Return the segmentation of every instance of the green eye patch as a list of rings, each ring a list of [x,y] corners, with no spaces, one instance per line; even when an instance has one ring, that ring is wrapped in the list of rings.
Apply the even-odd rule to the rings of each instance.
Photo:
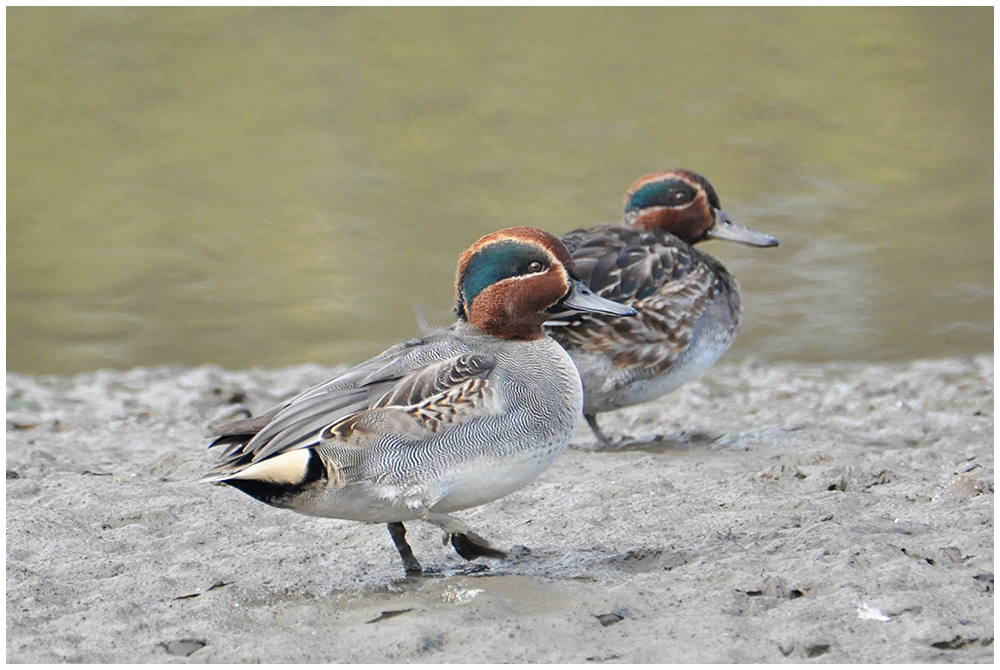
[[[634,210],[657,206],[673,206],[693,200],[695,196],[695,190],[688,184],[680,180],[668,180],[648,184],[634,191],[625,209]]]
[[[550,260],[546,253],[537,246],[512,240],[502,240],[486,246],[477,252],[468,260],[461,274],[460,289],[465,305],[470,305],[482,291],[489,286],[507,278],[529,274],[538,271],[529,268],[533,262],[541,263],[542,268],[549,267]]]

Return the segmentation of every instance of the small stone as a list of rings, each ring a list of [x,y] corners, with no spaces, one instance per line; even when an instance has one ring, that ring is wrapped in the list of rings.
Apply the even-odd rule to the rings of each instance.
[[[175,656],[182,656],[187,657],[207,645],[207,641],[195,639],[181,639],[163,643],[159,643],[159,646],[163,647],[168,654]]]
[[[626,616],[615,612],[596,615],[595,616],[604,628],[616,624],[623,620]]]

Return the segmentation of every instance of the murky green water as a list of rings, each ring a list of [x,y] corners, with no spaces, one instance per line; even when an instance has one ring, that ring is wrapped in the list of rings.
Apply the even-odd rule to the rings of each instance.
[[[618,218],[622,192],[638,175],[679,165],[707,174],[731,217],[781,238],[779,249],[761,250],[714,242],[704,246],[734,269],[745,290],[745,326],[729,358],[758,354],[783,360],[910,359],[993,349],[993,8],[962,9],[212,9],[7,9],[7,366],[22,373],[74,372],[102,367],[213,362],[237,368],[305,362],[357,362],[419,332],[414,305],[436,326],[451,322],[453,271],[458,254],[481,234],[510,225],[537,225],[557,233]]]

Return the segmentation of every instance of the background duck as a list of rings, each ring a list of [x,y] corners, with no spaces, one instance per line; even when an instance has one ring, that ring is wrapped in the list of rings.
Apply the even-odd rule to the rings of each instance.
[[[409,575],[423,571],[405,539],[404,520],[423,519],[443,529],[458,553],[465,558],[505,556],[449,513],[490,502],[521,488],[541,473],[566,446],[582,412],[583,392],[576,368],[564,350],[543,332],[542,325],[551,312],[583,311],[615,315],[635,314],[635,309],[597,296],[573,277],[573,260],[555,236],[534,228],[516,227],[486,235],[461,255],[456,275],[458,323],[425,337],[400,344],[258,417],[223,425],[211,434],[217,438],[210,446],[222,448],[221,461],[201,481],[226,483],[268,504],[316,516],[386,523]]]
[[[679,169],[654,173],[638,179],[625,193],[623,222],[570,231],[561,239],[572,255],[580,278],[602,297],[635,307],[637,315],[612,321],[599,315],[577,314],[547,322],[549,335],[565,347],[580,371],[584,390],[584,416],[601,444],[611,444],[597,423],[595,414],[653,400],[678,388],[713,364],[736,341],[742,309],[740,288],[735,278],[716,258],[691,246],[707,239],[727,240],[765,248],[778,245],[777,239],[734,222],[723,210],[713,186],[702,175]]]

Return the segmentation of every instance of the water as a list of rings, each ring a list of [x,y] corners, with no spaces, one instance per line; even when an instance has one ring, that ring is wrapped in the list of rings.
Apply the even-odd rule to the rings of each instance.
[[[481,235],[508,225],[536,225],[558,233],[619,218],[623,191],[637,176],[668,167],[692,168],[710,177],[731,217],[781,238],[778,249],[752,249],[714,241],[703,246],[733,269],[744,289],[746,322],[729,360],[758,354],[776,360],[899,360],[988,351],[993,344],[993,9],[874,8],[506,9],[11,8],[7,10],[7,366],[11,371],[66,374],[103,367],[212,362],[234,367],[357,362],[419,332],[420,317],[437,326],[452,322],[454,264],[460,252]]]

